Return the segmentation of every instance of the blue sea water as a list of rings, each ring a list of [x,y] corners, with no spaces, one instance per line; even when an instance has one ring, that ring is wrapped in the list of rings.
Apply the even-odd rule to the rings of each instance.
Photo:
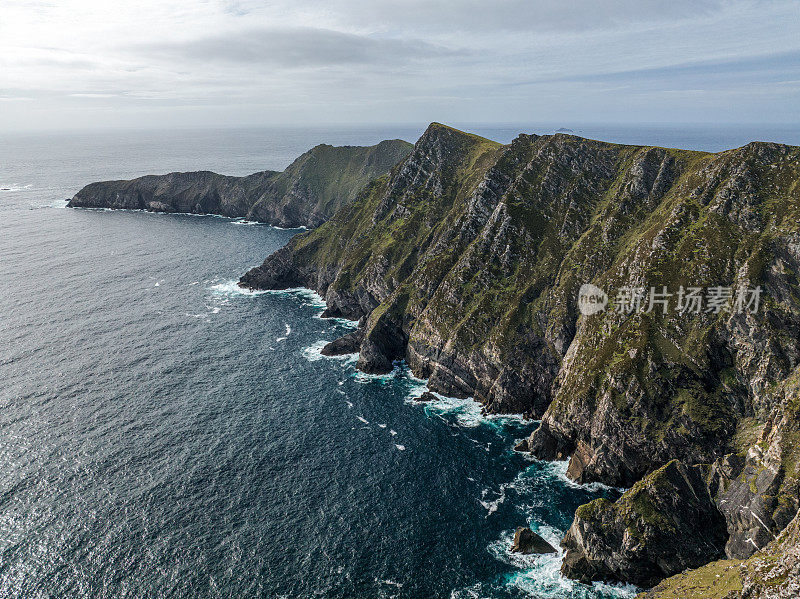
[[[630,597],[633,588],[575,584],[559,577],[560,556],[514,556],[508,552],[514,527],[528,523],[556,546],[579,504],[617,491],[573,485],[565,478],[565,465],[536,462],[511,450],[536,424],[515,418],[484,418],[474,401],[445,399],[427,406],[410,401],[425,386],[399,366],[391,375],[376,377],[357,373],[352,359],[323,359],[320,345],[348,331],[348,322],[321,319],[322,299],[307,290],[257,294],[240,292],[233,281],[297,233],[223,218],[66,209],[64,200],[89,181],[179,170],[209,169],[231,175],[284,166],[314,143],[365,144],[392,137],[415,140],[422,128],[387,128],[74,133],[0,135],[0,597],[497,597]],[[747,142],[748,131],[698,132],[599,129],[580,133],[620,141],[718,149]],[[527,127],[473,127],[474,131],[505,142]],[[800,133],[783,130],[768,134],[797,144]]]

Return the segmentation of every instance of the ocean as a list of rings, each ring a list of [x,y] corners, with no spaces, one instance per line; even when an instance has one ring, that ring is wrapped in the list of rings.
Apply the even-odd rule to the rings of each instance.
[[[65,201],[88,182],[180,170],[208,170],[235,175],[283,167],[315,143],[370,144],[385,138],[416,139],[424,127],[351,128],[77,132],[72,133],[0,134],[0,597],[191,597],[604,598],[633,596],[633,587],[577,584],[559,576],[560,556],[515,556],[508,552],[515,527],[528,524],[556,546],[578,505],[597,497],[617,497],[619,490],[573,484],[565,478],[566,464],[537,462],[511,450],[537,423],[513,417],[483,417],[475,401],[447,399],[427,405],[412,401],[425,387],[399,364],[391,375],[369,376],[356,372],[353,358],[322,358],[320,346],[349,330],[350,322],[320,318],[322,298],[307,290],[243,293],[234,281],[299,232],[216,217],[65,209]],[[800,128],[596,127],[571,127],[576,134],[614,141],[719,150],[762,138],[800,144]],[[464,128],[507,143],[519,132],[553,132],[542,126],[477,126]]]

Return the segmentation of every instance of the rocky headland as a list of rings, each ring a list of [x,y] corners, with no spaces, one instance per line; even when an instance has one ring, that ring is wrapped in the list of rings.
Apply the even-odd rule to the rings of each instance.
[[[265,171],[242,177],[226,176],[207,171],[150,175],[130,180],[97,182],[85,186],[68,203],[69,207],[132,209],[160,212],[207,214],[246,219],[282,227],[316,227],[326,221],[340,208],[351,201],[368,182],[386,173],[412,150],[412,145],[402,140],[387,140],[370,147],[319,145],[300,156],[283,172]]]
[[[518,448],[546,460],[570,458],[569,476],[579,482],[599,482],[629,488],[616,502],[600,500],[581,507],[565,539],[564,574],[579,580],[621,580],[652,588],[651,597],[711,596],[681,590],[701,587],[712,564],[730,584],[730,597],[786,596],[787,585],[797,585],[798,438],[800,394],[800,148],[760,142],[717,153],[603,143],[569,135],[522,135],[506,146],[434,122],[410,153],[318,228],[298,236],[241,279],[240,285],[254,289],[313,288],[327,299],[326,315],[361,320],[360,330],[328,348],[331,353],[359,351],[358,367],[365,372],[386,372],[400,358],[438,394],[477,398],[489,412],[528,414],[542,423]],[[625,289],[669,293],[673,308],[626,307]],[[578,308],[578,291],[589,282],[612,298],[606,309],[584,314]],[[730,296],[697,310],[685,309],[689,290],[729,290]],[[759,305],[735,305],[742,290],[759,291]]]

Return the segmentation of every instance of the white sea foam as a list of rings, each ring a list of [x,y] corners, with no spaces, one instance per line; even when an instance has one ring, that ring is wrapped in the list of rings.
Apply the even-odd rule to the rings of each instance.
[[[493,492],[489,489],[483,489],[479,502],[487,511],[487,517],[497,511],[499,507],[506,499],[506,491],[509,487],[513,486],[514,482],[501,484],[498,496],[493,501],[486,500],[486,496]]]
[[[251,290],[239,286],[237,280],[230,280],[225,282],[212,285],[209,289],[214,294],[228,297],[237,296],[254,296],[268,293],[267,291],[259,290]]]
[[[289,324],[285,322],[285,335],[276,339],[277,342],[281,342],[286,340],[290,334],[291,334],[292,330]]]
[[[262,225],[264,223],[261,223],[257,221],[251,221],[244,219],[241,220],[233,220],[232,219],[231,224],[235,225],[252,226]]]
[[[307,360],[312,361],[317,361],[326,357],[320,352],[328,342],[325,340],[320,340],[309,346],[303,349],[301,353]]]
[[[358,328],[358,321],[355,321],[343,318],[335,317],[327,317],[323,318],[322,314],[324,311],[324,306],[323,309],[317,314],[314,317],[318,319],[323,320],[327,322],[334,322],[339,325],[354,330]]]
[[[587,490],[591,492],[607,491],[612,490],[623,492],[627,489],[612,487],[598,482],[594,482],[586,484],[580,484],[572,480],[567,475],[569,460],[564,461],[559,461],[547,462],[548,468],[554,477],[558,478],[562,482],[571,488]]]
[[[375,581],[381,584],[383,584],[393,586],[397,588],[401,588],[403,587],[403,583],[401,583],[387,579],[382,580],[376,578]]]
[[[5,192],[16,192],[28,190],[32,187],[32,184],[23,185],[13,184],[0,184],[0,191]]]
[[[395,379],[401,374],[401,367],[397,363],[391,372],[383,374],[377,374],[365,373],[357,370],[353,375],[356,381],[362,383],[377,382],[386,383]]]
[[[318,309],[323,310],[327,307],[327,305],[323,297],[313,290],[302,287],[297,288],[292,288],[281,291],[275,291],[271,293],[277,294],[286,293],[302,299],[304,304]]]
[[[282,227],[275,225],[270,225],[270,229],[271,228],[278,230],[307,230],[307,226],[291,227]]]
[[[413,376],[410,371],[406,371],[406,377],[410,384],[408,390],[406,397],[406,400],[413,400],[421,395],[428,390],[427,380],[420,379]]]
[[[473,428],[483,424],[501,425],[505,422],[510,421],[524,422],[526,420],[520,415],[501,415],[484,413],[482,404],[471,398],[458,398],[450,397],[434,392],[430,392],[438,399],[428,402],[416,402],[412,398],[411,402],[423,405],[426,412],[443,416],[448,415],[454,416],[459,425],[469,428]]]
[[[597,583],[589,586],[578,583],[562,576],[560,570],[564,555],[559,543],[565,532],[540,521],[528,521],[529,526],[557,549],[557,554],[537,555],[522,555],[510,552],[513,536],[513,530],[505,531],[499,539],[489,545],[488,550],[498,560],[514,567],[517,571],[502,583],[511,590],[538,597],[591,599],[598,596],[625,599],[635,596],[638,590],[634,586]],[[479,502],[487,511],[487,518],[509,498],[509,491],[513,490],[526,496],[541,483],[542,477],[552,477],[552,484],[559,484],[597,491],[604,487],[597,485],[578,485],[566,478],[566,462],[545,463],[537,461],[537,465],[531,465],[528,470],[521,472],[511,481],[502,484],[495,490],[488,488],[482,490]],[[479,584],[453,593],[450,597],[485,597],[493,594],[488,584]],[[526,505],[515,502],[515,509],[524,513],[543,505]],[[531,476],[530,468],[536,469],[536,474]]]
[[[371,374],[358,371],[354,372],[353,376],[357,382],[364,383],[377,382],[383,384],[387,384],[393,381],[402,382],[407,387],[407,400],[417,397],[427,389],[427,381],[414,376],[403,361],[396,361],[391,372],[383,374]]]
[[[358,354],[349,354],[333,356],[327,356],[322,354],[322,349],[330,342],[324,339],[318,341],[302,350],[303,356],[310,361],[316,361],[324,359],[337,360],[346,365],[352,364],[356,362],[358,358]]]
[[[239,286],[237,280],[230,280],[213,284],[209,289],[214,294],[228,297],[241,296],[275,295],[280,296],[291,296],[301,299],[303,304],[323,311],[326,306],[324,299],[318,294],[312,290],[305,288],[293,288],[281,290],[253,290],[245,288]],[[205,284],[210,281],[204,281]]]
[[[409,378],[413,380],[415,384],[411,389],[407,398],[407,402],[424,406],[426,413],[443,416],[448,415],[454,416],[459,425],[469,428],[473,428],[483,424],[490,424],[501,425],[507,421],[528,422],[523,416],[514,414],[508,415],[490,414],[484,413],[482,405],[473,398],[460,398],[450,397],[431,391],[427,386],[428,381],[416,378],[409,374]],[[437,399],[429,402],[419,402],[415,399],[427,391],[431,392]]]
[[[441,415],[450,415],[454,417],[459,425],[470,428],[477,427],[487,419],[483,414],[481,404],[471,398],[464,399],[449,397],[433,392],[432,393],[438,399],[430,402],[416,402],[412,399],[408,400],[413,403],[422,403],[426,412]]]

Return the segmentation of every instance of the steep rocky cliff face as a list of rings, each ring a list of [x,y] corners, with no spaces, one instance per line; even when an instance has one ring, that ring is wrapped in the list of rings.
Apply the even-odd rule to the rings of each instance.
[[[411,144],[398,140],[390,140],[368,147],[319,145],[299,157],[284,172],[266,171],[243,177],[226,176],[206,171],[147,176],[128,181],[112,181],[93,183],[80,190],[67,206],[74,207],[110,208],[220,215],[230,217],[240,217],[284,227],[319,226],[345,204],[350,202],[367,183],[387,172],[412,150]]]
[[[741,590],[743,580],[757,581],[754,574],[739,575],[739,560],[748,558],[777,539],[798,513],[800,473],[800,370],[796,370],[786,381],[764,393],[776,405],[765,425],[747,421],[734,442],[738,450],[709,464],[690,466],[676,460],[646,476],[614,503],[600,500],[581,506],[563,543],[566,552],[562,570],[566,575],[580,580],[609,579],[628,580],[647,588],[690,567],[696,567],[724,554],[730,559],[718,563],[714,570],[720,577],[718,589],[727,588],[733,579]],[[681,583],[662,585],[663,589],[692,589],[707,582],[708,571],[704,570],[694,574],[675,578]],[[687,593],[663,596],[695,596]],[[795,557],[795,569],[800,567]]]
[[[240,284],[253,288],[313,287],[326,297],[328,314],[363,320],[358,367],[369,372],[388,371],[394,360],[405,359],[416,374],[428,378],[431,389],[448,395],[476,397],[491,412],[521,412],[541,419],[541,426],[520,448],[544,459],[570,458],[569,475],[579,482],[599,481],[626,488],[677,458],[682,472],[702,468],[705,492],[691,479],[692,496],[708,495],[704,522],[715,523],[713,551],[675,542],[676,533],[695,521],[688,518],[661,532],[646,528],[647,514],[635,514],[636,503],[599,505],[592,526],[575,531],[570,542],[575,564],[588,563],[595,575],[651,582],[727,550],[729,556],[746,556],[769,543],[797,511],[797,488],[787,470],[796,412],[785,408],[798,393],[788,382],[800,361],[800,148],[760,142],[717,154],[603,143],[566,135],[522,135],[505,146],[434,123],[404,160],[318,229],[299,236],[243,277]],[[590,282],[611,296],[607,309],[586,315],[578,311],[578,289]],[[631,306],[631,289],[667,293],[668,307],[647,300]],[[649,543],[676,549],[671,564],[657,564]],[[641,532],[642,546],[626,545],[625,532],[630,525]],[[611,553],[625,546],[620,563],[604,563],[602,545]],[[738,301],[760,287],[758,307]],[[664,514],[675,514],[683,505],[660,501]],[[695,311],[688,299],[694,292],[704,303]],[[696,514],[700,504],[683,508]]]
[[[687,467],[676,459],[637,483],[615,503],[600,499],[579,508],[572,525],[561,543],[567,551],[561,570],[565,575],[588,583],[594,580],[619,580],[633,583],[641,587],[650,587],[664,578],[691,568],[696,568],[722,556],[726,538],[725,522],[709,492],[699,467]]]
[[[770,144],[753,144],[716,155],[695,156],[676,168],[671,188],[637,225],[624,231],[608,267],[590,279],[604,289],[667,287],[673,293],[691,287],[762,288],[762,300],[757,312],[727,310],[661,314],[661,310],[628,314],[611,310],[578,319],[576,336],[565,354],[547,414],[528,445],[540,457],[579,454],[571,469],[577,481],[601,480],[628,487],[655,464],[677,457],[695,463],[714,460],[727,450],[741,420],[752,417],[764,422],[773,408],[763,391],[787,376],[798,363],[798,331],[800,308],[797,295],[799,179],[798,149]],[[586,242],[608,245],[603,230],[613,230],[618,219],[598,219]]]
[[[638,599],[791,599],[800,596],[800,518],[796,516],[784,530],[762,550],[747,560],[721,560],[710,563],[698,569],[678,574],[662,582],[650,590],[639,595]]]
[[[762,426],[758,426],[758,436],[749,447],[739,442],[739,451],[719,459],[709,467],[708,485],[722,514],[726,519],[729,536],[726,546],[726,555],[731,558],[745,559],[775,539],[796,515],[800,506],[800,371],[796,369],[792,376],[773,390],[765,392],[778,404]]]

